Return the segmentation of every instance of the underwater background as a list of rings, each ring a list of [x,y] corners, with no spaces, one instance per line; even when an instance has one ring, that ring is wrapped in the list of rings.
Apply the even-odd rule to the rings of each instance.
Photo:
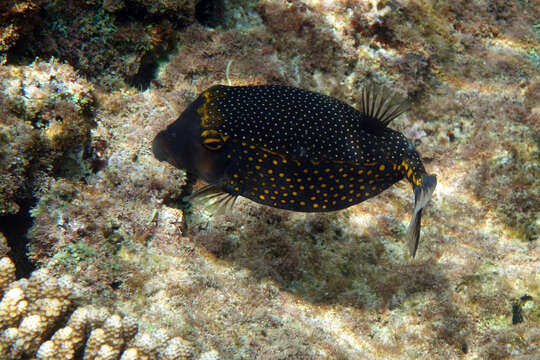
[[[538,359],[540,355],[540,156],[540,2],[536,0],[496,1],[262,0],[7,0],[0,3],[0,359]],[[308,214],[275,209],[240,198],[231,213],[214,216],[181,200],[197,185],[185,172],[153,158],[151,140],[178,116],[203,90],[215,84],[236,85],[280,84],[322,93],[358,107],[362,87],[370,83],[386,86],[407,97],[411,108],[389,125],[413,142],[429,173],[437,174],[437,188],[424,212],[420,242],[415,259],[409,257],[405,234],[414,204],[409,183],[402,181],[372,199],[338,212]]]

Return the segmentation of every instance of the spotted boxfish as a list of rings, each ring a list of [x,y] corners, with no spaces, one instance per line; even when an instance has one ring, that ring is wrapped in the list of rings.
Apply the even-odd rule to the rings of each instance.
[[[197,198],[213,199],[221,204],[232,204],[239,195],[268,206],[302,212],[324,212],[342,209],[369,199],[404,178],[411,183],[415,197],[413,215],[407,234],[410,255],[414,257],[418,246],[422,210],[431,197],[436,185],[436,176],[427,174],[419,155],[410,141],[400,132],[390,129],[387,125],[406,110],[405,102],[383,88],[367,87],[362,90],[358,110],[337,99],[325,95],[287,86],[270,85],[258,86],[229,86],[217,85],[206,90],[181,114],[179,118],[156,136],[152,146],[155,157],[194,174],[210,184],[196,193]]]

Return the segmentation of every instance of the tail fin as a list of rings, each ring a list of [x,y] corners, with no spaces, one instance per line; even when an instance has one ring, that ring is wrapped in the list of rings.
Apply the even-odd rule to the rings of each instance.
[[[424,174],[422,177],[422,185],[417,187],[415,190],[415,205],[412,218],[407,233],[407,237],[410,255],[410,256],[414,258],[418,245],[420,233],[421,219],[422,210],[430,199],[433,193],[437,183],[436,176]]]

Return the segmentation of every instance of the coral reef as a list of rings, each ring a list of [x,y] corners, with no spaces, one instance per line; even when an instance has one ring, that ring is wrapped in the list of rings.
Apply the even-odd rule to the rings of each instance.
[[[55,54],[60,60],[9,63],[0,67],[0,232],[0,255],[13,258],[0,261],[1,309],[7,309],[0,337],[3,351],[30,352],[46,359],[60,345],[80,352],[84,343],[91,354],[126,359],[156,356],[147,349],[165,356],[236,359],[456,359],[533,358],[540,350],[540,288],[538,236],[540,232],[539,91],[539,8],[530,1],[457,1],[311,0],[209,1],[106,1],[43,3],[39,41],[41,54]],[[426,214],[416,260],[409,259],[403,238],[414,200],[409,186],[402,182],[369,201],[336,213],[306,214],[281,211],[240,200],[232,213],[213,217],[202,208],[193,208],[181,198],[199,185],[187,174],[152,158],[150,139],[178,116],[201,91],[214,84],[287,84],[327,94],[354,105],[360,100],[360,88],[369,81],[391,87],[409,98],[411,110],[390,125],[408,136],[422,156],[428,171],[437,174],[438,186]],[[41,278],[54,278],[52,288],[73,277],[86,295],[40,296],[32,287]],[[29,217],[26,238],[14,236],[9,225],[10,216],[23,213]],[[20,279],[18,258],[25,256],[39,268],[28,280]],[[134,335],[132,316],[137,320],[138,335]]]
[[[6,60],[6,52],[15,46],[20,39],[30,35],[36,26],[40,25],[39,11],[42,5],[47,0],[36,0],[18,1],[2,0],[0,4],[0,64],[4,64]]]
[[[69,277],[54,278],[45,270],[37,270],[27,279],[14,281],[15,266],[7,256],[0,259],[0,294],[4,293],[0,300],[0,357],[7,360],[33,356],[37,359],[48,360],[57,359],[66,360],[75,358],[76,354],[83,352],[85,360],[102,359],[152,359],[177,360],[192,359],[194,352],[191,343],[179,337],[169,337],[164,330],[159,330],[153,334],[139,333],[136,318],[109,313],[106,309],[89,306],[79,306],[72,309],[73,301],[81,297],[81,292]]]
[[[2,113],[0,120],[0,212],[1,215],[18,213],[22,203],[29,202],[50,177],[61,176],[78,179],[90,171],[86,166],[85,158],[88,154],[90,143],[90,131],[95,125],[95,120],[92,115],[94,103],[93,86],[80,77],[70,66],[52,59],[48,62],[36,62],[26,67],[6,66],[0,68],[0,90],[3,94],[0,98],[0,106]]]

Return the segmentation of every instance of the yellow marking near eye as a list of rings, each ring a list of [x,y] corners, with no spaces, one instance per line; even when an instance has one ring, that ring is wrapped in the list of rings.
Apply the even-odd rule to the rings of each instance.
[[[279,177],[283,177],[286,175],[283,173],[279,173]]]
[[[230,180],[230,184],[232,185],[236,182],[234,180]]]
[[[272,174],[273,172],[272,168],[271,170],[270,168],[267,172],[269,173],[267,174]]]
[[[275,177],[270,177],[269,180],[273,182],[275,181]]]
[[[268,156],[265,152],[263,155],[264,158],[267,158]]]
[[[407,175],[407,177],[410,177],[412,173],[412,169],[409,169]]]
[[[365,186],[363,185],[359,187],[361,188],[359,189],[364,190],[365,188]]]
[[[332,197],[336,198],[340,195],[337,193],[336,193],[332,195],[334,196]]]
[[[274,165],[278,165],[278,161],[277,160],[273,160],[272,162]]]
[[[282,199],[281,200],[280,199],[281,203],[286,203],[286,200]]]
[[[322,208],[325,209],[328,207],[326,205],[322,205]]]
[[[317,208],[320,206],[316,203],[314,203],[313,206],[313,208]]]
[[[334,179],[335,176],[334,175],[330,175],[329,177],[330,179]]]
[[[369,180],[369,184],[372,184],[376,181],[373,180]]]
[[[257,148],[253,145],[250,145],[249,147],[250,149],[254,149]]]
[[[239,191],[240,190],[239,187],[234,187],[234,191]]]
[[[365,196],[369,196],[371,194],[369,192],[365,192]]]
[[[352,194],[354,193],[354,190],[350,190],[349,193]]]
[[[341,189],[345,188],[344,187],[343,183],[342,185],[341,183],[338,188]]]
[[[332,201],[332,205],[336,205],[338,203],[336,201]]]
[[[252,156],[249,156],[248,159],[249,161],[253,161],[254,160]]]
[[[374,177],[377,178],[379,177],[379,174],[375,174]]]
[[[339,168],[338,171],[339,172],[343,172],[343,168]]]
[[[301,178],[297,178],[296,181],[300,183],[301,181],[302,183],[302,179]]]
[[[304,201],[300,201],[299,204],[303,206],[307,205],[306,204]]]
[[[363,195],[361,193],[357,193],[356,196],[356,197],[360,197]]]
[[[265,200],[265,196],[263,195],[259,195],[259,197],[261,200]]]
[[[311,177],[307,177],[306,179],[309,183],[312,179]]]
[[[279,191],[275,190],[273,190],[273,193],[277,195],[278,193],[279,195]]]
[[[276,200],[276,197],[272,195],[272,196],[269,197],[273,200]]]
[[[286,178],[286,182],[290,182],[293,180],[290,178]]]
[[[371,175],[373,171],[371,170],[370,169],[367,173],[367,175]]]
[[[308,173],[310,171],[308,169],[304,169],[303,171],[304,173]]]
[[[331,169],[327,168],[326,167],[324,171],[327,172],[327,173],[331,171]]]
[[[385,165],[380,165],[379,168],[380,171],[384,171],[385,167]]]
[[[314,196],[310,197],[310,200],[316,200],[316,198],[317,197]]]
[[[290,199],[290,201],[289,201],[291,204],[295,203],[295,199]]]
[[[341,176],[345,178],[349,175],[346,173],[345,173]]]
[[[322,185],[321,183],[321,188],[326,188],[327,186],[327,184],[323,183]]]
[[[342,199],[342,201],[346,199],[346,196],[342,196],[340,199],[341,201]]]
[[[300,186],[299,187],[300,190],[304,190],[306,188],[302,185]]]
[[[248,154],[248,150],[243,150],[244,155],[245,154]]]
[[[261,169],[260,165],[256,165],[255,167],[258,171],[259,170]]]
[[[314,189],[315,186],[314,185],[310,185],[309,188],[309,189],[313,190],[311,189]]]
[[[234,174],[233,175],[234,178],[238,178],[240,176],[236,173]]]
[[[323,177],[321,176],[317,178],[319,179],[317,180],[322,181],[323,179]]]
[[[288,193],[283,193],[282,195],[283,197],[287,197],[288,195]]]
[[[396,170],[397,165],[395,164],[393,164],[393,170]]]
[[[362,182],[365,180],[363,178],[359,178],[358,181],[358,182]]]
[[[227,157],[229,159],[231,159],[232,155],[231,157],[231,154],[227,154],[226,158]]]
[[[295,191],[293,191],[292,194],[293,196],[297,196],[299,194]]]
[[[323,197],[327,197],[328,195],[328,193],[323,193]]]
[[[372,186],[371,188],[372,190],[376,190],[377,187],[376,186]]]
[[[261,163],[264,161],[260,158],[258,158],[257,161]]]
[[[269,190],[267,189],[265,189],[263,190],[265,194],[269,194]]]
[[[351,183],[351,185],[350,183],[348,187],[350,188],[354,187],[354,184]]]

